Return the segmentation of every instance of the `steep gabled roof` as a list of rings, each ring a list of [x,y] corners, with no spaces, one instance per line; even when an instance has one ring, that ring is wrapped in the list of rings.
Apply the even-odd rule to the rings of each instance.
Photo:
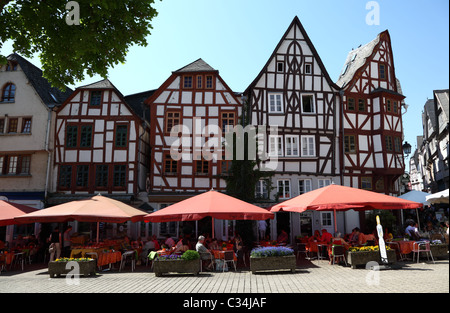
[[[37,67],[16,53],[8,55],[7,59],[17,62],[31,84],[45,105],[50,106],[59,106],[72,94],[73,90],[68,87],[67,86],[64,92],[58,88],[52,87],[50,83],[42,75],[42,70]]]
[[[183,67],[178,70],[174,71],[174,73],[193,72],[219,72],[213,68],[202,59],[200,57],[199,59]]]
[[[144,117],[144,118],[147,122],[150,122],[150,112],[144,102],[145,100],[154,94],[156,90],[148,90],[150,91],[146,91],[134,94],[129,95],[124,97],[124,99],[140,117]],[[144,116],[144,112],[145,112],[145,116]]]
[[[434,94],[437,101],[436,106],[439,103],[442,108],[442,109],[446,116],[448,123],[449,117],[449,89],[444,89],[446,90],[434,90]]]
[[[338,90],[340,89],[331,79],[318,53],[308,35],[300,21],[298,17],[299,16],[295,16],[293,20],[289,26],[274,50],[266,63],[260,72],[257,76],[247,88],[244,92],[244,94],[248,94],[248,92],[259,80],[264,73],[264,71],[269,65],[271,61],[275,56],[277,52],[287,37],[290,31],[294,26],[298,26],[301,32],[303,37],[307,43],[313,54],[319,66],[329,85],[333,88]]]
[[[338,79],[336,83],[340,88],[345,88],[347,85],[353,78],[359,69],[363,67],[366,63],[367,58],[371,56],[378,45],[380,41],[382,33],[379,33],[375,39],[365,45],[361,46],[354,50],[350,51],[344,64],[344,66]]]

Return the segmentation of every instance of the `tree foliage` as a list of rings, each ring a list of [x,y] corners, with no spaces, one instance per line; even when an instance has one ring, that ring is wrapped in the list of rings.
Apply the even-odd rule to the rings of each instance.
[[[53,86],[63,89],[68,85],[84,79],[85,74],[92,76],[99,74],[106,79],[109,68],[120,63],[124,63],[128,50],[132,45],[147,46],[146,36],[150,35],[151,21],[158,13],[152,6],[155,0],[116,0],[112,1],[98,0],[79,0],[75,2],[79,5],[79,25],[69,25],[66,21],[66,16],[70,13],[70,9],[65,9],[68,1],[54,0],[0,0],[0,48],[5,41],[9,39],[13,40],[13,50],[27,58],[38,52],[42,64],[43,74]],[[2,56],[3,64],[6,56]]]
[[[259,160],[252,160],[248,158],[249,141],[256,143],[256,138],[249,138],[247,134],[244,134],[244,160],[237,160],[235,151],[233,151],[233,158],[229,174],[225,179],[226,183],[226,193],[246,202],[255,202],[255,190],[257,182],[261,179],[266,178],[270,178],[273,174],[273,172],[267,171],[261,171],[258,166]],[[241,117],[240,123],[243,127],[249,124],[248,108],[249,104],[246,101],[243,106],[243,114]],[[236,135],[233,136],[236,143]],[[235,143],[232,147],[236,147]]]

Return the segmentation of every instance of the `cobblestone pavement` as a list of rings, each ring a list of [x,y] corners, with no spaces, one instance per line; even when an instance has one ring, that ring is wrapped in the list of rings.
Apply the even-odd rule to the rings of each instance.
[[[357,269],[336,265],[330,265],[325,261],[306,261],[298,266],[295,273],[285,272],[266,272],[254,274],[245,269],[228,272],[204,272],[197,276],[173,274],[161,277],[157,277],[151,272],[150,267],[138,266],[134,272],[128,266],[122,273],[115,270],[107,272],[100,272],[94,277],[79,277],[79,285],[71,284],[75,280],[70,281],[63,277],[50,279],[46,267],[35,265],[28,265],[24,272],[17,270],[2,272],[0,276],[0,293],[190,293],[230,293],[234,294],[247,293],[409,293],[449,293],[449,260],[436,260],[436,264],[427,261],[416,264],[411,262],[397,263],[394,268],[377,271],[367,270],[363,268]]]

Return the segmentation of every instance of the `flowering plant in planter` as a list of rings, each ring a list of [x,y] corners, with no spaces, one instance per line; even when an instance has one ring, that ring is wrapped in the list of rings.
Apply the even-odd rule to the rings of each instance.
[[[361,247],[351,247],[347,250],[350,252],[356,252],[379,251],[379,246],[363,246]],[[388,246],[386,246],[386,251],[390,250],[392,249]]]
[[[296,260],[293,249],[285,247],[260,247],[252,250],[250,256],[250,270],[254,273],[258,271],[277,270],[289,270],[295,273],[296,265]]]
[[[250,256],[253,257],[268,257],[287,256],[292,255],[294,254],[294,250],[286,247],[259,247],[261,248],[256,248],[252,250]]]
[[[156,260],[161,261],[177,260],[181,260],[181,255],[173,254],[169,254],[171,255],[161,255],[156,257]]]
[[[165,273],[175,272],[182,273],[192,273],[196,275],[200,272],[200,256],[198,252],[193,250],[188,250],[182,254],[184,255],[167,255],[159,256],[155,259],[154,266],[154,274],[158,277]]]
[[[68,258],[64,257],[62,258],[56,259],[55,262],[68,262],[72,261],[77,262],[86,262],[94,260],[91,258]]]

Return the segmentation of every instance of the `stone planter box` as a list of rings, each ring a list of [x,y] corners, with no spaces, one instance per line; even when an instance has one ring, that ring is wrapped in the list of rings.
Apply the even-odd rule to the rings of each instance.
[[[433,258],[443,258],[448,257],[448,245],[446,244],[436,244],[434,245],[430,245],[431,252],[433,256]],[[423,254],[425,257],[425,253],[421,253],[421,257]]]
[[[200,271],[200,264],[201,260],[162,260],[164,261],[158,260],[153,261],[154,272],[156,277],[162,276],[162,274],[167,273],[175,272],[176,273],[191,273],[197,276]]]
[[[69,262],[57,262],[53,261],[48,263],[48,272],[51,278],[55,277],[55,275],[59,277],[64,274],[64,275],[70,273],[76,274],[76,269],[71,266],[69,266],[67,270],[66,267]],[[78,274],[86,276],[92,275],[96,275],[96,260],[91,260],[87,261],[78,262],[79,268],[79,272]],[[71,262],[75,262],[77,261],[69,261]]]
[[[288,255],[290,256],[264,257],[250,257],[250,269],[253,274],[258,271],[281,270],[289,270],[294,273],[296,269],[296,259],[295,255]]]
[[[360,251],[358,252],[347,252],[347,263],[350,264],[353,269],[354,269],[359,265],[365,265],[369,262],[373,261],[377,262],[381,265],[382,265],[380,253],[379,251]],[[390,263],[394,263],[398,260],[396,258],[396,254],[395,250],[389,250],[387,251],[388,261]]]

